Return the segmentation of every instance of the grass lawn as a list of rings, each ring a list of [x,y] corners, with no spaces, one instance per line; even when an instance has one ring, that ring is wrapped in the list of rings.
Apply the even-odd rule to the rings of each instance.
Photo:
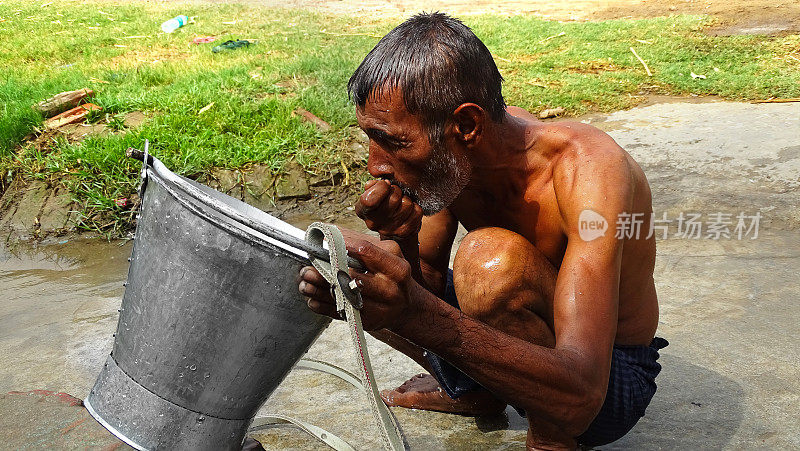
[[[196,177],[214,167],[237,168],[256,162],[267,164],[279,171],[292,158],[312,172],[353,160],[346,147],[355,118],[344,87],[356,66],[382,35],[398,23],[374,17],[325,16],[302,10],[267,9],[235,5],[162,4],[92,1],[4,0],[0,2],[0,167],[3,185],[16,176],[47,178],[67,182],[86,215],[115,214],[114,199],[134,192],[138,165],[124,157],[125,148],[151,140],[151,151],[177,173]],[[699,16],[579,23],[551,22],[527,16],[471,16],[463,18],[493,53],[506,82],[503,89],[508,103],[534,111],[561,106],[571,115],[632,107],[647,93],[715,95],[740,100],[800,96],[800,36],[772,37],[743,36],[711,37],[701,32],[711,19]],[[149,119],[140,127],[125,134],[74,142],[60,139],[45,147],[26,144],[25,137],[41,128],[42,118],[30,106],[59,92],[87,87],[93,88],[104,111],[95,119],[109,121],[131,111],[144,111]],[[196,17],[196,21],[169,35],[160,31],[159,23],[180,13]],[[333,130],[323,133],[291,113],[302,107],[328,122]],[[239,38],[258,41],[255,46],[214,54],[210,48],[226,40]],[[219,37],[214,44],[193,45],[192,38],[207,35]],[[629,48],[633,47],[653,72],[649,77]]]

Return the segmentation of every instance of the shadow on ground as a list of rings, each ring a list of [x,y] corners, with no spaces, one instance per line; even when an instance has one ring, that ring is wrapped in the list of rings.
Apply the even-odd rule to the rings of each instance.
[[[643,419],[623,439],[602,448],[607,449],[693,449],[701,442],[704,449],[721,449],[726,447],[742,423],[745,398],[744,389],[736,381],[710,369],[692,363],[687,359],[663,353],[659,361],[663,367],[662,374],[657,378],[658,390]]]

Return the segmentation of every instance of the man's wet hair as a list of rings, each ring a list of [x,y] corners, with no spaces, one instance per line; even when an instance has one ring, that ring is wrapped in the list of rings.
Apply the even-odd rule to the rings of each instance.
[[[348,89],[350,98],[358,107],[363,107],[370,96],[380,97],[388,89],[400,88],[408,113],[419,115],[427,130],[431,143],[441,145],[446,121],[457,107],[464,103],[475,103],[485,110],[493,120],[498,122],[502,120],[506,105],[501,92],[502,78],[490,52],[484,44],[471,30],[459,20],[440,12],[416,14],[384,36],[365,58],[349,80]]]

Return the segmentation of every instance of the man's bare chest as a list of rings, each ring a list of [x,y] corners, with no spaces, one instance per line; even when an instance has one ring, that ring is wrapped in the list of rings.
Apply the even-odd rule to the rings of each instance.
[[[485,227],[497,227],[512,231],[523,236],[548,258],[554,266],[558,267],[563,259],[567,241],[563,221],[551,186],[546,186],[539,190],[526,192],[525,195],[512,198],[500,202],[483,199],[475,199],[470,204],[471,208],[461,208],[453,212],[460,223],[469,231]]]

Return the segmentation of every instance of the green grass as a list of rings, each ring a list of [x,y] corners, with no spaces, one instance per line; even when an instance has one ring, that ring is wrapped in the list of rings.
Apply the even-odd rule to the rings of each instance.
[[[275,10],[234,5],[160,4],[59,1],[12,1],[0,1],[0,169],[6,182],[10,175],[68,180],[87,219],[120,215],[112,200],[133,192],[138,165],[124,158],[124,150],[150,139],[152,152],[178,173],[197,176],[213,167],[237,168],[256,161],[279,169],[292,158],[313,171],[352,158],[344,151],[349,127],[355,123],[353,108],[347,103],[345,81],[374,44],[398,22],[359,17],[327,16],[299,10]],[[582,23],[549,22],[532,17],[469,16],[463,19],[490,48],[506,81],[504,91],[508,103],[537,111],[549,107],[564,107],[570,115],[627,108],[640,101],[642,93],[717,95],[736,100],[800,96],[800,61],[800,37],[707,37],[702,31],[711,19],[695,16]],[[122,135],[69,143],[61,139],[44,148],[24,144],[24,138],[41,126],[42,118],[29,107],[55,93],[89,86],[98,93],[95,101],[113,118],[134,110],[144,111],[149,118],[142,127]],[[307,109],[332,125],[333,131],[324,134],[291,114],[298,107]],[[160,32],[159,23],[180,13],[198,17],[195,22],[169,35]],[[215,54],[209,49],[226,39],[257,39],[257,46]],[[217,44],[190,45],[193,37],[218,35]],[[629,49],[633,46],[653,71],[649,78]],[[691,78],[690,73],[707,75],[705,80]],[[198,110],[213,102],[213,106],[200,115]]]

